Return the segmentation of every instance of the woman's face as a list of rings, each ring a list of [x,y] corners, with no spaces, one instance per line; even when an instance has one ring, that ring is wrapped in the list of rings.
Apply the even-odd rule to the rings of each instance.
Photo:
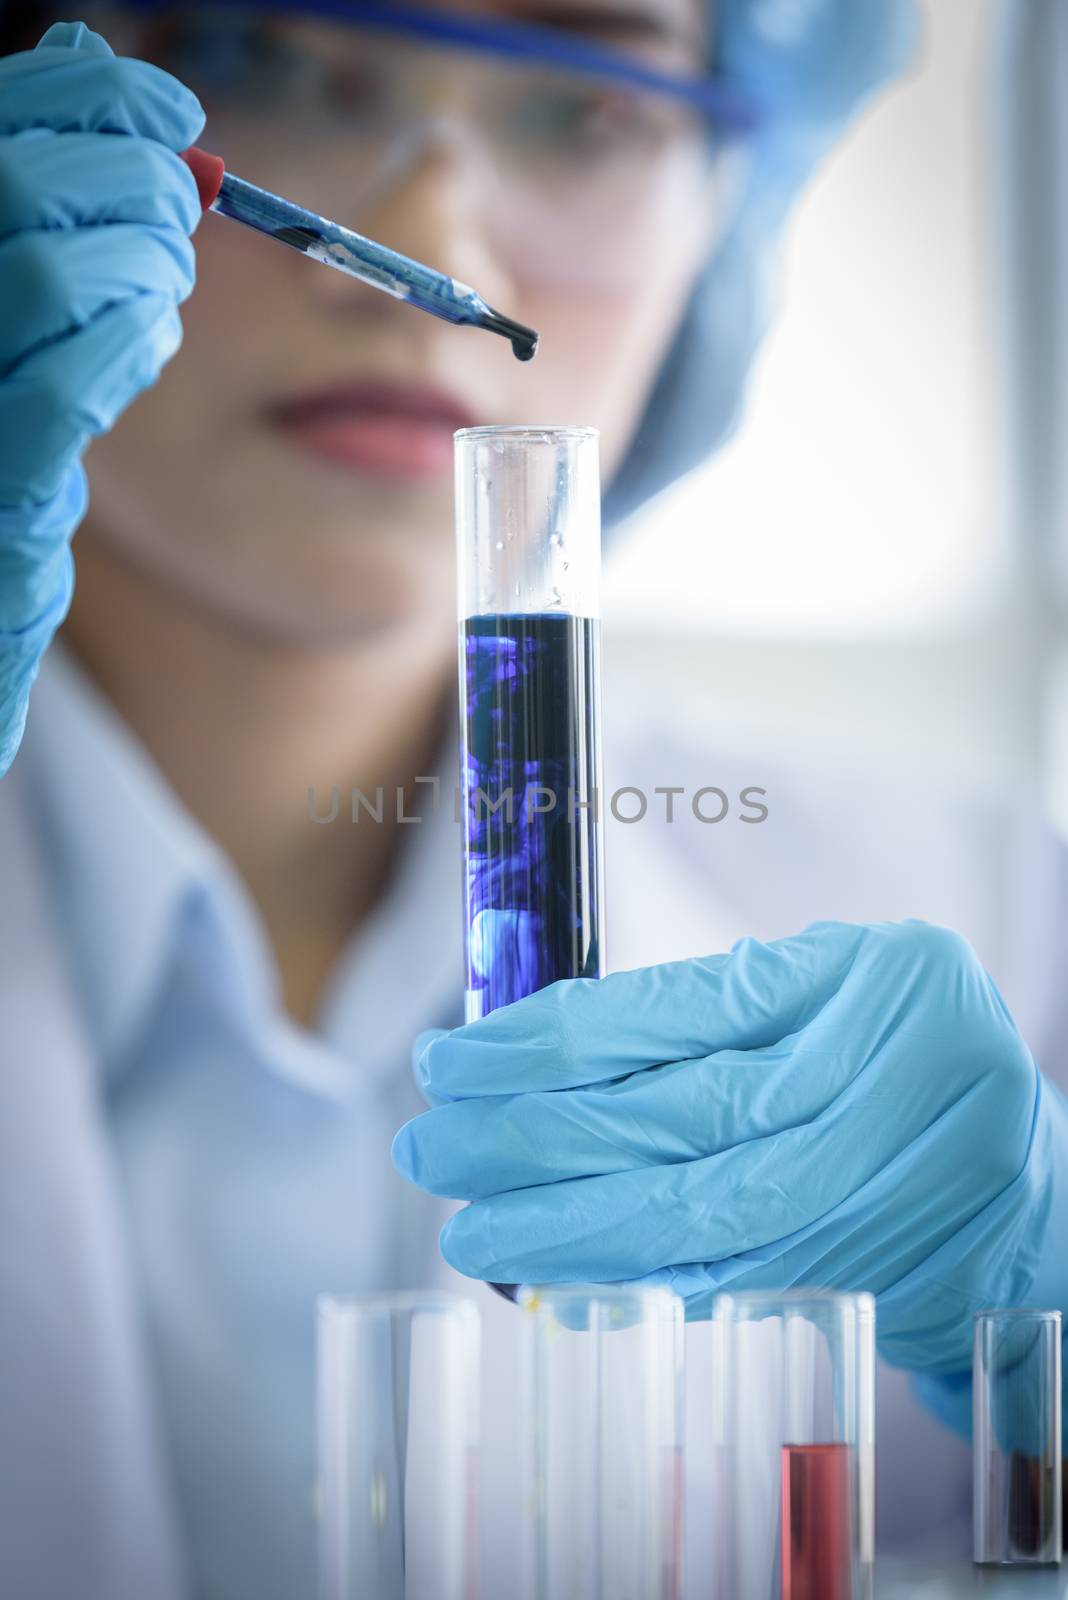
[[[195,80],[206,54],[173,22],[108,35],[122,53],[146,53],[191,82],[209,113],[203,141],[237,173],[473,285],[494,307],[541,332],[536,360],[521,365],[501,338],[440,322],[211,214],[196,232],[198,287],[183,309],[184,345],[161,379],[89,453],[93,511],[86,533],[182,593],[188,602],[281,643],[337,645],[386,626],[453,616],[451,436],[456,427],[478,423],[585,424],[601,429],[603,478],[608,481],[628,446],[717,226],[716,170],[687,112],[577,80],[307,19],[257,25],[259,64],[242,91]],[[701,71],[708,44],[705,0],[549,0],[523,16],[598,37],[666,70]],[[520,16],[515,5],[456,8]]]

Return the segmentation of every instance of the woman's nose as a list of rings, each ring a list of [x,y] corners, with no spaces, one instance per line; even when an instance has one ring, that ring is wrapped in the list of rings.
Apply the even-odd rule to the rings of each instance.
[[[397,136],[371,172],[361,174],[347,211],[356,230],[476,288],[491,304],[505,304],[514,290],[510,269],[493,246],[490,224],[494,206],[500,203],[491,155],[479,148],[477,132],[444,117],[436,117]],[[325,283],[322,290],[344,296],[345,280]]]

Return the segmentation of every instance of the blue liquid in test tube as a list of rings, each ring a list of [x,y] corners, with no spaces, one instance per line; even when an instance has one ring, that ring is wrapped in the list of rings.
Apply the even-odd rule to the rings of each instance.
[[[457,512],[460,612],[461,788],[463,815],[466,979],[466,1017],[469,1022],[562,978],[599,977],[604,971],[603,876],[599,806],[601,795],[599,575],[600,501],[596,431],[587,429],[477,428],[457,434]]]

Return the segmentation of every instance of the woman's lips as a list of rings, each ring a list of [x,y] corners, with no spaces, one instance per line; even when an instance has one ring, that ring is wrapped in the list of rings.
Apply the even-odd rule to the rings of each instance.
[[[268,418],[302,448],[330,461],[392,478],[409,479],[433,476],[452,469],[454,433],[457,429],[473,425],[475,420],[466,406],[451,395],[425,387],[382,381],[362,381],[331,385],[277,402],[269,408]]]

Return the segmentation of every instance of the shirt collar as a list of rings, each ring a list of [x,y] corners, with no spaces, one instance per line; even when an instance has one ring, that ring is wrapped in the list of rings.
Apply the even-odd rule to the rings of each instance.
[[[441,784],[413,822],[393,880],[369,920],[343,953],[320,1010],[321,1038],[291,1022],[281,1008],[276,964],[258,912],[232,863],[180,801],[145,749],[70,653],[54,642],[42,665],[23,752],[46,832],[53,890],[93,1044],[110,1079],[119,1073],[158,992],[175,963],[228,1011],[267,1066],[298,1086],[340,1101],[394,1073],[420,1027],[462,1021],[459,836],[454,817],[455,729],[450,729]],[[374,825],[346,822],[342,805],[336,827]]]
[[[24,750],[46,834],[55,897],[81,991],[89,1031],[107,1069],[119,1061],[130,1044],[157,989],[187,906],[225,878],[230,864],[181,803],[141,744],[70,654],[54,643],[41,666]]]

